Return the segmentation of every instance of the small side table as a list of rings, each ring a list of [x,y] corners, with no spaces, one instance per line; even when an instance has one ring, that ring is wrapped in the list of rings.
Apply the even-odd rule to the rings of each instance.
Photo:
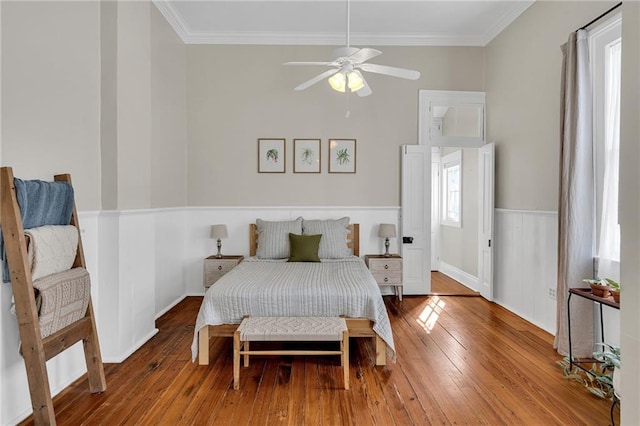
[[[367,254],[369,255],[365,255],[365,262],[379,286],[393,286],[394,290],[400,301],[402,301],[403,295],[402,268],[402,256],[395,254],[390,256]]]
[[[567,300],[568,337],[569,349],[570,369],[575,365],[586,371],[580,364],[583,363],[593,363],[593,360],[583,361],[574,361],[572,354],[571,323],[571,314],[570,303],[572,295],[583,297],[599,304],[600,314],[600,324],[602,340],[605,341],[604,332],[603,305],[605,305],[615,309],[620,309],[620,304],[614,301],[613,298],[606,298],[595,296],[592,293],[590,288],[570,288]]]
[[[240,263],[244,258],[244,256],[238,255],[223,256],[218,258],[215,255],[207,257],[204,261],[203,282],[203,286],[207,289],[228,272]]]

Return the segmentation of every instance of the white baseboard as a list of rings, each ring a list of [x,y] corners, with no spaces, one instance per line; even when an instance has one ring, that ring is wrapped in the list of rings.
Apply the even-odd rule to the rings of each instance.
[[[440,272],[459,282],[473,291],[477,291],[478,285],[478,278],[464,271],[445,262],[441,260],[439,262],[439,272]]]
[[[174,307],[183,300],[184,300],[187,295],[183,293],[183,295],[177,298],[166,307],[155,315],[155,320],[157,320],[166,313]]]
[[[121,356],[117,358],[106,358],[102,361],[105,363],[122,363],[131,355],[141,347],[160,331],[156,328],[155,328],[144,337],[138,340],[135,344],[131,346],[129,350],[127,351]]]

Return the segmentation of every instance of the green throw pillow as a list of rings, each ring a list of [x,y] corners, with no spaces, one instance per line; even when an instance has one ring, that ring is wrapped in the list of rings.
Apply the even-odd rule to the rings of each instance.
[[[290,256],[288,260],[290,262],[320,262],[318,255],[319,244],[322,236],[321,234],[315,235],[300,235],[289,233],[290,251]]]

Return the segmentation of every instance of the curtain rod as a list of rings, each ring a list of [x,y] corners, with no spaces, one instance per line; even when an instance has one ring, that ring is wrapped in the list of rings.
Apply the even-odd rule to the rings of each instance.
[[[578,28],[583,30],[607,15],[622,5],[622,2],[620,2],[614,6],[586,24],[580,28]]]

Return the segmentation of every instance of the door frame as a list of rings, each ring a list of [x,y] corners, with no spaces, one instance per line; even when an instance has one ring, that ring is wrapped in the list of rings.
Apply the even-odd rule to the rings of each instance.
[[[431,209],[431,271],[439,271],[440,267],[439,259],[440,253],[439,249],[440,239],[440,178],[441,156],[440,147],[432,147],[431,152]]]
[[[489,143],[479,148],[478,157],[478,261],[478,290],[485,299],[492,301],[494,290],[493,276],[494,232],[495,190],[495,143]]]
[[[486,114],[484,110],[484,92],[469,92],[439,91],[419,90],[419,112],[418,123],[419,145],[460,148],[480,148],[486,145]],[[432,139],[430,134],[431,126],[431,102],[435,95],[440,96],[445,99],[450,97],[454,99],[451,103],[455,104],[455,98],[469,94],[481,98],[482,106],[482,123],[483,127],[482,132],[482,138],[464,143],[453,140],[445,140],[448,138],[441,138],[432,144]],[[485,291],[480,294],[489,300],[492,300],[494,284],[493,279],[493,266],[494,262],[493,255],[493,233],[491,236],[491,272],[487,278],[486,286],[481,283],[480,270],[478,270],[478,285],[480,288],[485,287]],[[494,186],[492,189],[491,208],[491,232],[493,232],[493,219],[495,208],[493,194],[495,193],[495,179],[492,174],[492,183]],[[482,233],[482,227],[479,226],[478,233],[478,245],[480,245],[480,241],[485,239]],[[478,262],[483,261],[483,253],[478,246]],[[429,192],[429,202],[431,205],[431,185],[424,189]],[[479,149],[479,158],[483,157]],[[429,249],[431,248],[431,243],[429,240]],[[429,211],[433,210],[430,206]],[[431,154],[431,150],[427,151]],[[481,192],[478,196],[482,196]]]

